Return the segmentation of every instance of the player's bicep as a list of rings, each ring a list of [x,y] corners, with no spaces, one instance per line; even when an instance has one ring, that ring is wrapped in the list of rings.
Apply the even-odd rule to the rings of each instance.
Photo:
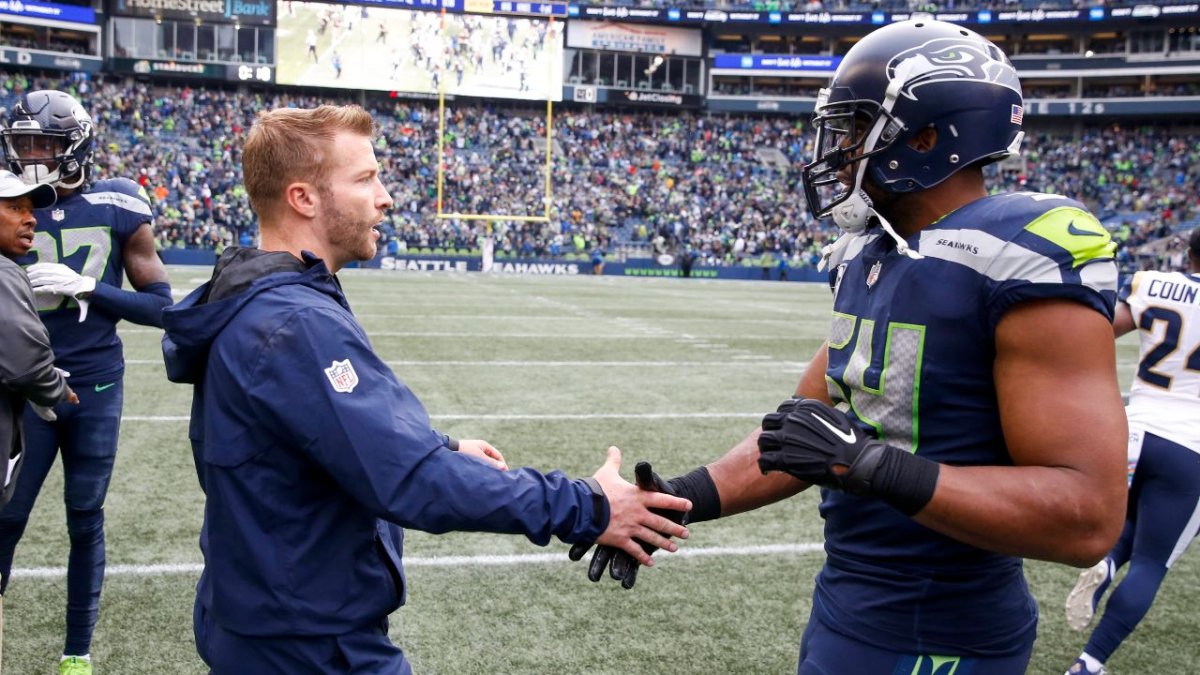
[[[1105,316],[1081,304],[1062,299],[1026,301],[1015,306],[1006,313],[996,328],[995,382],[1004,437],[1015,465],[1069,468],[1079,472],[1080,478],[1099,490],[1113,491],[1113,499],[1121,499],[1127,425],[1116,376],[1115,351],[1111,325]]]
[[[155,283],[165,283],[169,281],[166,269],[156,252],[153,230],[150,222],[145,222],[137,228],[125,243],[123,256],[126,273],[133,288],[139,290]]]

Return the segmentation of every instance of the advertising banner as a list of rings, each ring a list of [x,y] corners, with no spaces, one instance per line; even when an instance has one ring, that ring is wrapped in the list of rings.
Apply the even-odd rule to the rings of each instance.
[[[0,47],[0,66],[11,65],[29,66],[39,68],[93,72],[98,72],[101,68],[103,60],[98,57],[92,57],[73,54],[39,51],[8,47]]]
[[[114,15],[154,18],[197,20],[204,23],[236,23],[246,25],[263,25],[270,26],[275,24],[275,0],[112,0],[112,11]]]
[[[702,56],[702,34],[701,30],[627,23],[587,21],[580,20],[569,22],[567,34],[567,47],[625,52],[636,52],[669,55]]]
[[[19,0],[0,0],[0,14],[6,14],[34,19],[43,19],[73,23],[96,24],[96,19],[95,11],[90,7],[85,7],[48,2],[42,2]]]
[[[645,90],[607,89],[607,103],[622,103],[650,107],[687,108],[700,107],[704,102],[704,97],[697,95]]]
[[[713,69],[788,71],[814,71],[834,73],[843,58],[838,56],[755,54],[720,54],[713,57]]]
[[[926,17],[961,24],[1037,24],[1049,22],[1092,22],[1109,20],[1151,20],[1166,17],[1193,17],[1200,12],[1200,4],[1137,4],[1130,6],[1047,9],[1039,8],[1007,9],[1008,2],[1005,8],[927,12],[845,11],[745,11],[722,9],[661,9],[623,6],[567,5],[568,17],[586,19],[611,19],[652,23],[671,23],[687,25],[741,24],[786,25],[846,25],[879,26],[910,19]]]
[[[171,75],[200,78],[214,80],[225,80],[227,76],[227,64],[204,63],[185,61],[148,59],[112,58],[109,63],[113,71],[143,75]]]

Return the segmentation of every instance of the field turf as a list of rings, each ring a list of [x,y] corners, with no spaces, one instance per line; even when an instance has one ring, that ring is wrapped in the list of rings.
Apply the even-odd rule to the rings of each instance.
[[[827,329],[830,295],[821,285],[674,279],[487,277],[480,275],[349,271],[342,276],[350,300],[379,352],[423,401],[440,429],[460,438],[485,437],[502,450],[510,464],[587,475],[600,465],[610,443],[625,451],[627,479],[636,460],[646,458],[668,477],[715,458],[755,428],[758,418],[788,396]],[[815,490],[756,512],[696,526],[681,555],[660,556],[657,568],[643,571],[634,591],[586,582],[583,563],[569,564],[563,543],[539,549],[521,537],[410,532],[406,553],[410,586],[409,603],[392,617],[392,638],[406,650],[418,673],[793,673],[813,580],[823,558]],[[123,324],[127,367],[125,419],[115,474],[107,502],[108,574],[93,649],[97,674],[205,673],[193,647],[191,611],[200,558],[196,541],[203,505],[185,435],[190,389],[165,380],[157,330]],[[5,609],[4,674],[54,673],[64,631],[66,541],[60,468],[53,469],[20,547]],[[1196,666],[1200,597],[1200,565],[1194,552],[1177,563],[1144,623],[1109,663],[1112,674],[1183,673]],[[1026,569],[1043,615],[1030,673],[1062,673],[1086,638],[1067,629],[1061,606],[1078,570],[1034,561]],[[1118,343],[1121,386],[1128,388],[1137,357],[1135,337]],[[205,268],[172,268],[173,288],[188,291],[207,277]]]

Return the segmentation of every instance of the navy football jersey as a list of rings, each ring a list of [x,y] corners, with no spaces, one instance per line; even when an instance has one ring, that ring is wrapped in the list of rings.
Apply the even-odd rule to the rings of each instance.
[[[908,239],[909,246],[925,257],[916,260],[898,253],[891,237],[874,233],[856,237],[830,265],[835,297],[829,344],[828,390],[834,403],[867,432],[895,446],[950,465],[1012,465],[1002,433],[994,381],[995,329],[1007,309],[1021,301],[1039,298],[1066,298],[1083,304],[1112,319],[1116,295],[1117,274],[1110,235],[1080,203],[1053,194],[1017,193],[987,197],[966,205]],[[899,652],[1000,657],[1033,640],[1038,610],[1026,587],[1020,559],[982,550],[927,529],[880,500],[823,489],[827,563],[819,575],[813,604],[820,619],[840,633]]]
[[[37,223],[33,251],[16,261],[25,266],[39,262],[60,262],[83,275],[120,288],[124,275],[124,246],[141,224],[152,221],[152,212],[146,192],[132,180],[119,178],[100,181],[57,202],[54,206],[36,211]],[[120,377],[124,367],[122,347],[115,328],[119,318],[92,305],[84,322],[79,322],[79,305],[75,300],[59,296],[39,295],[37,309],[50,335],[57,366],[71,373],[71,385],[110,382]]]

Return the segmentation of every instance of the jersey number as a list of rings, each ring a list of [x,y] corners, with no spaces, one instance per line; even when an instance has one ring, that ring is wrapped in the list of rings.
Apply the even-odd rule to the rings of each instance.
[[[1152,385],[1169,390],[1173,377],[1154,370],[1157,365],[1176,351],[1179,346],[1179,340],[1183,325],[1183,318],[1177,311],[1161,307],[1149,307],[1142,314],[1139,321],[1139,329],[1148,332],[1153,332],[1155,324],[1161,321],[1164,325],[1163,338],[1153,349],[1148,351],[1140,362],[1137,374],[1138,378]],[[1200,372],[1200,344],[1186,358],[1185,369]]]
[[[835,312],[831,329],[830,349],[847,349],[857,323],[857,338],[841,379],[844,388],[830,381],[830,394],[834,401],[844,397],[859,419],[875,428],[881,440],[915,453],[918,445],[918,409],[921,367],[926,326],[894,322],[888,323],[885,343],[881,347],[874,344],[875,321]],[[877,351],[881,351],[879,360],[882,364],[876,381],[872,383],[868,373]]]
[[[112,249],[111,228],[104,226],[72,229],[61,231],[61,243],[52,235],[43,231],[35,231],[32,252],[37,256],[37,262],[46,262],[55,263],[74,254],[82,248],[87,248],[87,253],[80,274],[99,280],[105,273]],[[64,308],[64,302],[68,302],[67,307],[75,307],[79,304],[74,299],[55,295],[39,294],[34,296],[39,313]]]

